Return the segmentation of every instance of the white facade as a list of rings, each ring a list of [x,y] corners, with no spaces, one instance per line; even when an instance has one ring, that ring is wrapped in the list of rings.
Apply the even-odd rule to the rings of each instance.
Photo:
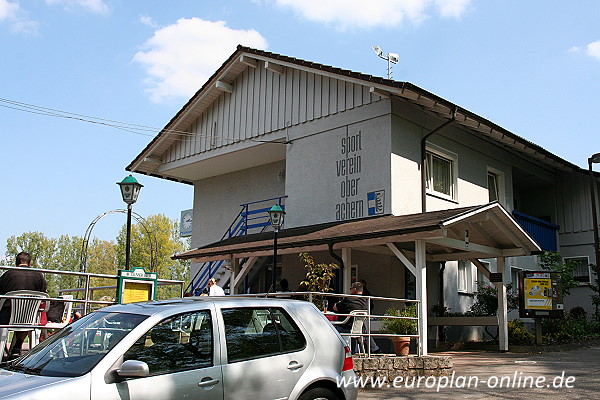
[[[498,201],[510,212],[518,211],[560,226],[559,237],[560,250],[566,256],[584,256],[594,263],[589,189],[584,171],[484,119],[412,85],[363,75],[256,50],[240,47],[128,168],[132,171],[184,181],[195,186],[194,205],[193,246],[198,247],[220,240],[244,203],[285,196],[286,228],[362,218],[386,214],[399,215],[485,204],[490,200],[489,181],[491,175],[497,184]],[[395,257],[354,250],[352,260],[358,277],[368,280],[370,291],[377,295],[403,297],[411,290],[405,284],[407,271]],[[439,176],[452,183],[447,195],[429,187],[426,191],[426,210],[422,209],[422,139],[453,116],[452,124],[426,138],[425,147],[441,166],[452,165]],[[472,295],[459,289],[459,261],[451,261],[444,268],[444,302],[454,311],[466,311],[472,303]],[[303,276],[302,267],[296,257],[284,256],[282,276],[289,277],[293,290]],[[428,297],[431,305],[438,301],[439,266],[428,266]],[[530,258],[507,258],[507,270],[536,267],[536,259]],[[588,293],[576,294],[567,306],[581,305],[591,311]],[[336,261],[324,252],[316,256],[326,262]],[[172,132],[189,132],[182,136]],[[495,261],[489,267],[495,272]]]

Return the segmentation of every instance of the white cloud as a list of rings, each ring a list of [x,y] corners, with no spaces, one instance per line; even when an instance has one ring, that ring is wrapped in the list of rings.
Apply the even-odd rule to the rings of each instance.
[[[143,50],[136,53],[133,60],[143,65],[148,76],[146,82],[151,100],[155,102],[162,102],[170,98],[183,97],[191,97],[214,72],[231,54],[239,44],[262,49],[267,49],[267,40],[254,30],[237,30],[227,27],[224,21],[215,22],[203,20],[199,18],[179,19],[175,24],[158,29],[153,36],[144,43]]]
[[[12,31],[20,33],[34,33],[37,31],[38,23],[28,18],[27,13],[20,7],[19,3],[6,0],[0,0],[0,24],[5,23],[9,24]]]
[[[145,15],[141,15],[139,19],[142,24],[153,28],[157,28],[160,26],[152,19],[154,18]]]
[[[373,0],[369,1],[359,0],[275,0],[277,6],[291,8],[306,19],[318,22],[331,23],[342,29],[353,27],[365,27],[386,26],[391,27],[400,25],[406,20],[416,24],[430,17],[431,9],[438,13],[443,17],[459,18],[464,12],[472,0]]]
[[[45,0],[46,4],[51,5],[62,5],[66,11],[74,11],[78,9],[82,9],[89,12],[102,15],[106,15],[110,13],[110,7],[102,0]]]
[[[600,40],[590,43],[586,46],[586,54],[600,60]]]

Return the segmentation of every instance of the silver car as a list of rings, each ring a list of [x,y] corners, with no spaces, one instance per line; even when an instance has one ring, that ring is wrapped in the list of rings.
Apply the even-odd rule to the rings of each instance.
[[[313,304],[304,301],[226,296],[191,298],[110,306],[89,314],[45,340],[23,357],[5,364],[0,371],[0,399],[110,399],[149,400],[184,399],[244,399],[355,400],[358,390],[352,385],[344,385],[339,382],[352,382],[355,378],[350,350],[345,341]]]

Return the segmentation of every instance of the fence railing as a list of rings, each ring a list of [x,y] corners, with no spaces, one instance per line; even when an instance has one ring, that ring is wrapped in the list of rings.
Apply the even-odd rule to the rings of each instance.
[[[332,299],[340,299],[353,297],[366,299],[367,306],[366,322],[364,325],[367,329],[360,335],[354,333],[340,332],[341,337],[342,336],[351,344],[350,336],[361,336],[366,339],[365,351],[368,357],[372,354],[371,343],[371,338],[382,337],[392,338],[395,337],[410,337],[416,339],[418,355],[421,355],[421,350],[419,322],[421,318],[419,311],[419,307],[417,305],[417,317],[393,316],[379,313],[373,314],[373,308],[385,310],[392,309],[402,310],[410,305],[421,303],[417,300],[382,297],[318,292],[277,292],[273,293],[244,294],[236,294],[231,296],[242,297],[264,297],[287,298],[302,299],[311,302],[320,298],[327,298],[329,302],[328,311],[324,316],[335,316],[344,318],[353,316],[351,314],[331,313],[329,311],[333,309]],[[394,334],[381,331],[382,322],[387,319],[397,319],[414,320],[416,327],[416,334]]]
[[[46,274],[73,276],[79,277],[83,279],[83,287],[77,288],[68,288],[58,289],[58,293],[82,293],[83,297],[79,299],[75,298],[71,300],[74,304],[80,304],[84,315],[88,312],[90,305],[104,305],[114,304],[114,302],[110,302],[97,300],[93,300],[92,295],[95,290],[113,288],[115,289],[115,299],[116,293],[117,285],[111,286],[104,286],[97,288],[90,286],[90,279],[95,278],[112,279],[117,280],[120,276],[105,274],[87,273],[71,271],[34,268],[33,270]],[[157,279],[158,286],[176,285],[180,286],[180,293],[182,297],[185,283],[184,281],[175,280]],[[24,267],[0,266],[0,270],[25,270],[29,271],[33,269],[31,267]]]

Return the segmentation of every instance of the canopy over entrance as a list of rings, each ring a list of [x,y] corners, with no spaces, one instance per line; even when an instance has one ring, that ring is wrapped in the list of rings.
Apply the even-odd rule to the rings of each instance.
[[[319,251],[328,250],[330,245],[335,249],[350,248],[367,250],[393,243],[401,250],[414,251],[414,240],[424,240],[428,243],[427,250],[427,261],[443,261],[465,259],[531,255],[542,250],[535,241],[527,234],[501,205],[495,202],[482,206],[461,208],[398,216],[386,216],[349,221],[335,222],[280,230],[278,238],[278,253],[283,254],[292,254],[307,251]],[[272,255],[273,233],[266,232],[227,239],[176,255],[174,259],[191,259],[198,262],[235,258],[242,258]]]
[[[499,203],[494,202],[485,205],[398,216],[385,216],[352,221],[336,222],[286,229],[279,232],[278,249],[279,254],[335,250],[341,250],[343,266],[350,265],[350,250],[354,249],[396,256],[416,278],[416,297],[419,302],[419,316],[420,354],[427,355],[427,282],[426,271],[427,263],[436,263],[453,260],[470,260],[498,289],[498,310],[500,350],[508,350],[507,306],[506,287],[510,274],[506,266],[505,257],[532,255],[542,251],[538,245]],[[238,284],[248,272],[258,257],[271,255],[273,247],[273,233],[267,232],[228,239],[174,256],[179,259],[191,259],[196,262],[230,259],[233,267],[232,286],[234,294]],[[478,259],[497,259],[497,273],[492,277],[489,270]],[[344,289],[348,290],[350,282],[350,268],[343,268]],[[242,258],[246,259],[244,266],[238,272],[234,261]]]

